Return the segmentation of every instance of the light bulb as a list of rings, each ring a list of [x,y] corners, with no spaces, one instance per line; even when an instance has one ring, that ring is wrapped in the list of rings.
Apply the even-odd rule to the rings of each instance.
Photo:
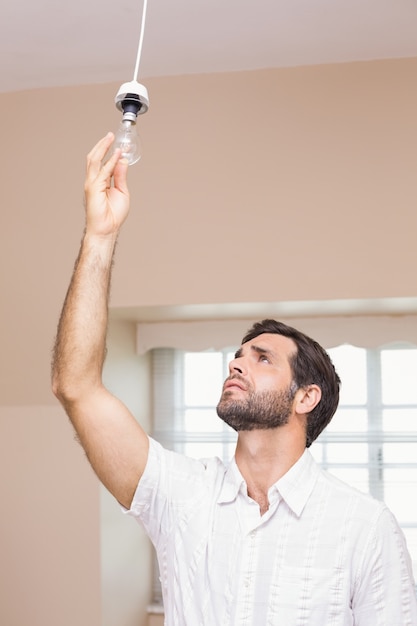
[[[127,119],[123,118],[115,137],[115,138],[112,148],[113,153],[118,147],[121,151],[121,156],[127,160],[129,165],[136,163],[141,157],[141,143],[136,128],[136,122],[131,119]]]
[[[120,88],[115,98],[116,108],[123,112],[123,118],[115,137],[114,141],[105,160],[111,156],[118,147],[121,151],[121,156],[127,159],[129,165],[136,163],[141,157],[141,143],[136,128],[137,116],[146,112],[149,107],[149,101],[147,89],[135,80],[128,83],[124,83]]]

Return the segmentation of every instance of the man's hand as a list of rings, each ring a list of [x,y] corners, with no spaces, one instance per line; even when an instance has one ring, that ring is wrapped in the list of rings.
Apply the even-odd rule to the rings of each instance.
[[[86,203],[86,232],[90,235],[106,236],[111,235],[116,235],[127,216],[129,211],[130,199],[127,183],[127,175],[128,163],[126,159],[121,159],[121,151],[117,149],[107,162],[103,164],[103,160],[114,139],[113,133],[109,133],[100,140],[90,152],[87,157],[87,170],[84,190]]]

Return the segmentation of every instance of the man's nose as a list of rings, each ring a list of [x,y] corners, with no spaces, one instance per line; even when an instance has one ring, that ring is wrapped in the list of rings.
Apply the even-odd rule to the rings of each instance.
[[[246,369],[244,361],[245,360],[241,357],[235,357],[229,364],[229,372],[231,376],[234,373],[238,373],[242,375],[246,374]]]

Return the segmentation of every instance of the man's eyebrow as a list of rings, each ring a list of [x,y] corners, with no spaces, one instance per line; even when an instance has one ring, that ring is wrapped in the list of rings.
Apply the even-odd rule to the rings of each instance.
[[[255,345],[251,345],[251,350],[257,353],[258,354],[263,354],[274,357],[275,353],[272,350]]]
[[[275,354],[272,350],[255,345],[251,344],[250,350],[258,354],[264,354],[272,357],[276,355]],[[236,351],[235,356],[235,358],[239,358],[242,356],[243,352],[243,347],[241,347]]]

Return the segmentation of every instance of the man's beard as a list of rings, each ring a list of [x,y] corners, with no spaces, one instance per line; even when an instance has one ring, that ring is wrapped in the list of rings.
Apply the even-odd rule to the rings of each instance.
[[[246,397],[242,399],[231,399],[232,391],[225,390],[217,406],[217,413],[219,417],[236,431],[246,431],[258,429],[263,430],[276,428],[284,425],[288,423],[292,410],[292,405],[296,390],[296,386],[293,382],[287,389],[280,391],[266,391],[256,392],[250,389],[246,392]]]

